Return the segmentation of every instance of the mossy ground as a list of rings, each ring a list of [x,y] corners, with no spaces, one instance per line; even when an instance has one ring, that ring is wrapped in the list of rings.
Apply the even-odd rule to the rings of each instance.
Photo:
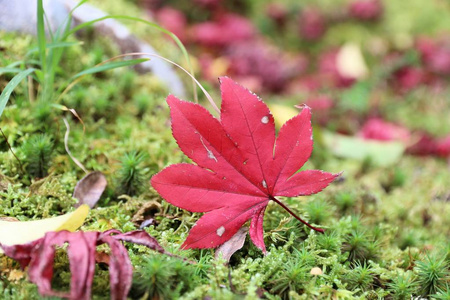
[[[152,75],[139,75],[130,70],[119,69],[84,79],[63,98],[61,104],[76,110],[85,124],[85,129],[73,115],[30,100],[29,88],[35,94],[37,86],[20,85],[1,117],[0,126],[8,140],[0,138],[0,216],[14,217],[22,221],[51,217],[73,210],[74,200],[71,196],[77,182],[85,173],[73,163],[64,147],[65,126],[62,118],[67,117],[71,128],[69,146],[72,153],[89,170],[102,171],[110,182],[96,209],[92,210],[81,230],[105,230],[113,228],[128,232],[139,227],[132,218],[143,205],[151,201],[158,203],[151,214],[157,223],[144,229],[157,239],[165,249],[195,262],[191,264],[157,254],[139,246],[127,245],[135,272],[134,284],[130,296],[134,299],[169,299],[173,298],[198,299],[208,296],[212,299],[256,299],[262,296],[272,299],[410,299],[410,295],[449,299],[450,231],[450,169],[447,161],[431,157],[403,156],[395,165],[383,168],[364,162],[336,158],[320,143],[316,143],[313,156],[306,168],[318,168],[331,172],[344,172],[340,179],[318,195],[283,200],[289,207],[311,222],[327,229],[324,235],[318,234],[303,226],[275,204],[270,204],[265,215],[264,230],[269,253],[265,256],[247,240],[243,248],[233,256],[228,267],[223,261],[214,259],[214,250],[179,250],[180,245],[199,216],[172,206],[159,197],[149,184],[151,176],[166,166],[188,160],[180,151],[171,135],[169,112],[164,100],[169,92]],[[419,90],[400,100],[392,100],[393,95],[381,93],[383,99],[392,99],[382,107],[390,118],[439,134],[441,125],[449,129],[448,119],[437,117],[450,111],[448,98],[427,107],[424,113],[415,109],[428,103]],[[58,74],[62,78],[115,55],[118,51],[104,39],[93,39],[82,47],[69,47]],[[36,287],[27,281],[25,274],[18,271],[18,264],[3,256],[0,260],[0,299],[39,299]],[[0,33],[0,64],[5,66],[22,58],[35,41],[29,37]],[[51,140],[47,164],[41,166],[48,175],[41,179],[31,175],[28,168],[31,164],[27,141],[43,133]],[[145,156],[138,164],[140,181],[145,186],[131,195],[124,194],[123,156],[134,151]],[[56,258],[55,286],[59,289],[68,289],[70,274],[67,259],[62,252]],[[106,299],[109,282],[107,269],[101,265],[97,267],[93,290],[93,299]],[[432,270],[441,272],[433,284],[437,289],[426,289]],[[0,75],[0,86],[4,87],[11,77]],[[319,267],[323,274],[311,275],[311,269]],[[12,155],[8,143],[21,162]]]

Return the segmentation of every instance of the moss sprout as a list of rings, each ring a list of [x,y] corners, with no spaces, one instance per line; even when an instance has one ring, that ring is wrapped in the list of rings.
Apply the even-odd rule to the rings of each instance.
[[[136,298],[143,299],[173,299],[178,298],[180,294],[185,292],[191,289],[196,278],[193,266],[181,260],[159,255],[153,255],[146,258],[135,272],[132,288],[129,295],[134,299]]]
[[[375,257],[378,246],[377,242],[371,239],[365,231],[359,229],[355,230],[352,230],[345,240],[342,246],[342,251],[349,254],[347,260],[351,262],[364,262]]]
[[[32,136],[24,142],[22,147],[22,151],[25,157],[26,169],[30,174],[34,177],[42,178],[48,175],[48,171],[53,154],[53,150],[54,146],[52,139],[49,135],[45,134],[37,134]]]
[[[152,96],[150,96],[144,93],[140,94],[136,94],[133,98],[133,104],[135,105],[138,117],[141,118],[145,115],[143,114],[148,111],[154,101]]]
[[[319,235],[317,237],[317,243],[319,248],[325,250],[329,253],[337,253],[341,247],[341,243],[340,238],[336,231],[325,231],[325,234]]]
[[[450,288],[449,283],[446,283],[444,287],[440,288],[438,288],[436,294],[431,295],[431,296],[433,299],[442,300],[450,300]]]
[[[399,248],[403,250],[409,247],[413,247],[418,246],[419,242],[419,240],[417,236],[417,232],[413,231],[409,231],[401,235],[401,236],[398,241],[399,245]]]
[[[353,290],[359,290],[363,292],[367,291],[372,289],[372,285],[374,280],[374,276],[373,271],[368,264],[364,263],[360,263],[356,262],[353,269],[349,270],[346,275],[345,280],[348,284],[349,287]]]
[[[125,194],[131,196],[137,195],[143,191],[146,188],[148,179],[146,175],[147,170],[142,167],[142,165],[145,159],[145,155],[136,151],[132,151],[124,154],[121,160],[120,170],[117,172],[116,183],[117,192],[120,194]]]
[[[350,209],[354,207],[356,203],[356,199],[354,195],[351,193],[346,192],[342,192],[337,194],[335,198],[335,202],[338,207],[341,214],[343,214],[347,213]]]
[[[414,280],[414,274],[410,271],[405,272],[399,272],[393,277],[392,282],[388,283],[387,286],[393,298],[397,300],[408,300],[415,291],[418,286]]]
[[[449,264],[446,262],[445,257],[434,255],[426,255],[425,259],[420,261],[416,262],[415,270],[417,274],[416,282],[420,288],[420,294],[424,296],[435,294],[444,288],[449,279],[450,274],[449,271]]]
[[[55,109],[51,106],[51,102],[49,101],[38,101],[34,106],[33,111],[33,115],[39,122],[39,124],[44,126],[45,127],[52,126],[50,125],[55,123],[53,122],[49,122],[53,117],[53,116]]]
[[[386,178],[381,180],[381,184],[384,189],[388,194],[390,192],[394,189],[403,186],[406,180],[406,175],[404,171],[398,168],[395,168],[395,169],[387,174]]]
[[[305,284],[311,279],[309,274],[310,268],[306,266],[303,262],[294,260],[290,260],[287,264],[283,266],[281,270],[275,274],[274,279],[270,282],[272,286],[271,292],[279,295],[283,299],[289,299],[289,292],[294,291],[298,292],[302,290]]]
[[[314,200],[309,202],[308,203],[305,209],[309,216],[309,222],[315,224],[322,224],[326,222],[330,217],[332,213],[331,207],[330,204],[323,200]]]

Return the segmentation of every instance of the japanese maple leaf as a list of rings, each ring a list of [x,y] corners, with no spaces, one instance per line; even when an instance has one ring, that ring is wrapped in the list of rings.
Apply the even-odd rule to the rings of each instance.
[[[183,163],[169,166],[153,177],[151,181],[152,185],[169,203],[192,212],[206,212],[196,223],[181,248],[215,248],[230,239],[246,221],[251,220],[249,232],[251,239],[255,245],[265,252],[263,236],[263,221],[264,213],[269,201],[274,201],[303,223],[316,230],[323,231],[310,225],[298,217],[275,196],[291,197],[309,195],[319,192],[339,175],[316,170],[309,170],[297,172],[309,158],[313,147],[310,109],[306,105],[299,114],[285,123],[276,138],[274,120],[268,108],[257,96],[227,77],[222,77],[220,80],[222,97],[221,120],[216,119],[202,106],[189,102],[182,101],[171,95],[167,99],[171,112],[173,135],[182,151],[198,165]]]

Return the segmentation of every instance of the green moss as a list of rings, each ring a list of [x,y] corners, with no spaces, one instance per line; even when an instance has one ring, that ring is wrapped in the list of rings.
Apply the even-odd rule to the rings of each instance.
[[[138,265],[140,266],[135,272],[133,282],[133,286],[129,296],[134,298],[138,297],[140,299],[172,299],[180,297],[180,295],[195,287],[195,282],[198,281],[197,274],[195,271],[195,266],[183,261],[179,259],[165,257],[160,255],[153,255],[143,259],[143,261]]]
[[[142,164],[146,158],[143,154],[136,151],[125,153],[121,159],[121,164],[120,168],[117,173],[116,182],[117,190],[119,194],[124,194],[132,196],[139,194],[148,189],[147,183],[149,180],[148,176],[146,176],[147,170],[142,168]]]
[[[48,171],[50,164],[52,158],[54,145],[51,137],[44,134],[32,135],[22,146],[22,151],[25,157],[26,168],[30,175],[34,177],[42,178],[48,175]]]
[[[448,281],[450,274],[449,269],[449,265],[446,261],[445,258],[440,255],[427,255],[425,259],[416,262],[415,270],[417,273],[417,284],[420,288],[420,294],[424,296],[437,293],[445,288],[445,284],[449,282]]]
[[[228,266],[214,259],[214,250],[180,250],[180,246],[201,214],[184,211],[167,203],[148,185],[151,176],[170,164],[189,161],[179,149],[171,134],[169,111],[164,100],[169,91],[150,74],[138,75],[130,70],[120,69],[84,78],[60,100],[67,107],[75,109],[83,121],[84,126],[72,114],[64,113],[71,127],[68,145],[72,153],[89,170],[98,170],[106,175],[109,185],[96,209],[92,210],[82,229],[102,231],[113,228],[128,232],[137,228],[132,216],[148,201],[157,201],[161,207],[154,216],[155,224],[145,229],[169,251],[185,257],[194,264],[153,253],[141,246],[126,244],[135,272],[132,294],[151,298],[156,295],[184,299],[234,299],[239,298],[256,299],[262,294],[269,299],[329,299],[333,298],[364,299],[384,298],[409,299],[410,295],[448,299],[449,245],[450,225],[448,199],[448,180],[450,172],[445,161],[429,157],[419,158],[405,155],[393,168],[381,168],[368,163],[333,157],[320,143],[320,131],[316,130],[314,157],[306,166],[334,172],[345,171],[341,181],[330,186],[319,195],[282,199],[283,203],[309,221],[325,228],[325,234],[319,234],[302,225],[273,202],[268,205],[264,222],[264,237],[268,251],[266,256],[247,239],[244,247],[233,256]],[[67,155],[64,144],[66,129],[62,120],[63,112],[52,107],[31,102],[28,94],[29,86],[24,82],[18,87],[0,119],[0,126],[29,175],[22,174],[19,163],[12,155],[6,142],[0,140],[0,216],[13,216],[22,221],[56,216],[72,210],[75,201],[71,196],[76,183],[84,174]],[[381,89],[377,95],[377,111],[388,119],[405,125],[412,129],[425,129],[437,135],[450,131],[448,99],[429,99],[427,90],[417,90],[405,95],[393,95]],[[392,44],[400,33],[438,31],[444,18],[435,18],[427,23],[421,15],[417,24],[410,24],[420,10],[414,1],[415,12],[409,14],[406,21],[398,18],[369,31],[368,27],[346,22],[328,32],[322,45],[311,48],[312,52],[352,37],[365,42],[382,33],[387,23],[396,23],[386,40]],[[120,51],[105,38],[90,38],[88,33],[83,47],[69,47],[57,73],[56,87],[64,87],[71,75],[113,56]],[[15,281],[9,278],[5,266],[18,268],[13,262],[2,257],[0,261],[0,299],[39,299],[36,287],[25,279]],[[33,38],[0,32],[0,62],[3,67],[23,58],[34,42]],[[93,289],[93,299],[103,299],[110,283],[106,266],[97,266]],[[149,40],[157,36],[156,45],[176,61],[183,60],[174,46],[144,26],[136,26],[138,35],[150,33]],[[53,281],[57,289],[66,290],[70,279],[69,267],[66,257],[58,252],[56,261],[58,280]],[[110,8],[112,12],[122,12],[131,4],[124,0]],[[318,5],[328,5],[329,12],[341,5],[337,1],[323,0]],[[398,4],[388,2],[387,14],[398,14]],[[440,4],[433,2],[423,12],[432,15]],[[0,89],[11,79],[11,75],[0,75]],[[322,275],[311,275],[312,268],[320,268]],[[299,10],[298,1],[285,0]],[[133,5],[126,14],[139,13]],[[294,101],[281,95],[278,101]],[[439,258],[432,249],[442,249]],[[301,47],[296,40],[290,47]],[[425,28],[423,24],[430,24],[434,28]],[[444,10],[435,15],[447,15]],[[376,73],[379,66],[371,66]],[[246,9],[256,9],[250,4]]]

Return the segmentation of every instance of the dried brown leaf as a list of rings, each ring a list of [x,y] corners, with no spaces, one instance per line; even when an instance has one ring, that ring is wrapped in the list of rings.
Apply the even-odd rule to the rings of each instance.
[[[136,224],[137,226],[141,226],[146,220],[153,220],[153,222],[148,225],[152,225],[155,221],[154,220],[155,215],[159,213],[161,210],[161,204],[156,201],[151,201],[144,203],[138,211],[133,215],[132,222]]]
[[[218,248],[215,253],[215,257],[217,260],[220,256],[228,262],[233,254],[237,251],[241,249],[243,247],[245,240],[247,234],[249,229],[248,227],[241,227],[232,237]]]
[[[100,172],[96,171],[88,174],[79,181],[75,187],[73,195],[74,198],[78,199],[79,202],[75,205],[77,207],[83,204],[87,204],[91,208],[93,208],[99,200],[107,185],[106,177]]]

